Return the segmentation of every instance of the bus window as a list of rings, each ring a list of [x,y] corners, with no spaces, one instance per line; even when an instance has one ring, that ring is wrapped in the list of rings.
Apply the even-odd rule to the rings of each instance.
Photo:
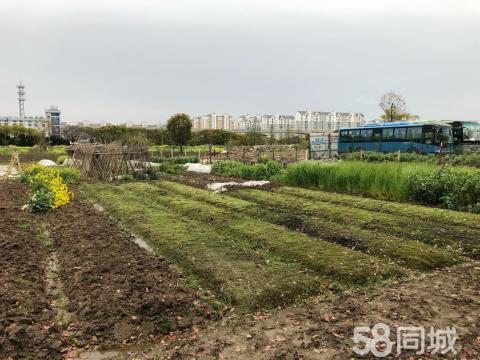
[[[373,129],[373,133],[371,141],[377,142],[381,141],[382,135],[382,129],[380,128],[376,128],[378,129]]]
[[[394,141],[394,129],[392,128],[384,128],[382,132],[382,140],[385,141]]]
[[[351,141],[349,134],[349,130],[341,130],[340,133],[340,142],[345,143],[347,143]]]
[[[350,130],[350,133],[351,139],[354,143],[355,142],[359,141],[359,136],[360,130],[358,129],[352,129],[354,130]]]
[[[360,132],[360,137],[359,141],[366,142],[371,141],[373,131],[371,130],[373,129],[362,129]]]
[[[433,143],[434,138],[434,134],[433,129],[425,129],[424,127],[423,132],[423,143],[428,145],[432,145]]]
[[[420,127],[411,127],[407,128],[407,139],[408,141],[421,143],[422,141],[422,128]]]
[[[403,127],[401,128],[395,128],[394,134],[397,141],[404,141],[406,138],[406,129],[408,128]]]
[[[448,144],[448,143],[452,142],[452,137],[451,128],[442,126],[439,126],[437,129],[435,138],[436,144],[440,145],[440,143],[444,143],[444,145]]]

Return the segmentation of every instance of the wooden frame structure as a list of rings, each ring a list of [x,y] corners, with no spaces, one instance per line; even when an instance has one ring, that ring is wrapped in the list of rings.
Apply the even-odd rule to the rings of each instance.
[[[148,160],[148,145],[144,144],[132,144],[128,145],[110,144],[74,144],[66,148],[69,159],[68,162],[71,166],[78,167],[82,174],[88,178],[103,180],[111,180],[118,179],[118,177],[126,175],[134,171],[143,170],[151,166]]]

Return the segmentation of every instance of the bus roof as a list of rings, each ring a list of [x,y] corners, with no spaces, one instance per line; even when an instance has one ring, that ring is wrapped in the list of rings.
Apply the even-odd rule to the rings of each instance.
[[[382,128],[395,127],[414,126],[433,125],[450,126],[449,124],[445,122],[435,121],[414,121],[410,122],[404,121],[400,121],[398,122],[376,123],[370,124],[366,124],[359,127],[354,127],[344,128],[338,129],[341,130],[355,129],[372,128]]]

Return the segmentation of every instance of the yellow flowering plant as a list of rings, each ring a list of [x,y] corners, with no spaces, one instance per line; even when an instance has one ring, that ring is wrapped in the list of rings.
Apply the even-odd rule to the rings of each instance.
[[[61,176],[59,170],[55,168],[49,168],[36,165],[31,165],[25,169],[22,175],[22,180],[28,183],[31,187],[31,191],[26,206],[31,212],[44,212],[52,208],[57,208],[67,204],[73,199],[73,194],[68,189],[67,185]]]

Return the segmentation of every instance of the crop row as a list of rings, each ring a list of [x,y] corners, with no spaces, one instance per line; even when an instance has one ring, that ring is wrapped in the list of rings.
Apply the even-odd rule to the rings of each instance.
[[[370,223],[354,215],[354,211],[347,208],[347,214],[341,216],[342,207],[326,204],[323,208],[324,212],[319,212],[317,203],[311,204],[307,201],[288,196],[257,190],[244,190],[232,193],[228,196],[219,195],[173,183],[163,182],[157,185],[167,191],[173,191],[185,197],[205,202],[232,211],[243,212],[253,217],[258,217],[266,221],[285,226],[293,230],[299,230],[312,236],[370,254],[384,257],[403,266],[418,270],[429,270],[450,265],[458,261],[458,256],[454,256],[451,252],[414,240],[414,239],[391,235],[391,228],[387,226],[386,231],[381,231],[378,225],[373,229],[361,228]],[[452,240],[447,242],[442,238],[442,244],[453,248],[458,242]],[[369,215],[367,211],[356,210],[368,214],[361,214],[365,218]],[[402,235],[409,234],[409,232],[398,232]],[[348,221],[348,216],[353,216],[352,221]],[[333,209],[329,214],[329,207]],[[415,224],[421,226],[426,224]]]

